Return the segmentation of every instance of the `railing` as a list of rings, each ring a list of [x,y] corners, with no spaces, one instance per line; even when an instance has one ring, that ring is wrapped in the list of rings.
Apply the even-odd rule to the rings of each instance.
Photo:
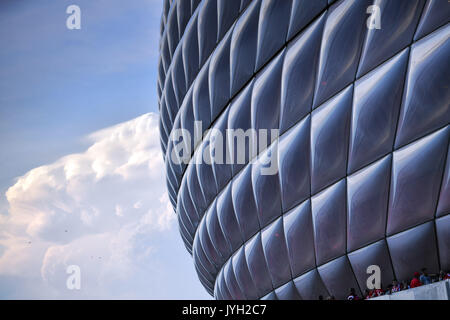
[[[450,300],[450,280],[446,280],[406,290],[393,293],[389,295],[385,295],[370,299],[371,300]]]

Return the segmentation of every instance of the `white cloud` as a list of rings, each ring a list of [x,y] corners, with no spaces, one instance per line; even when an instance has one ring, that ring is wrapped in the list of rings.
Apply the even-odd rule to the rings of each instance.
[[[152,289],[144,286],[161,286],[170,269],[179,267],[165,251],[171,244],[184,250],[180,237],[173,238],[177,230],[175,222],[176,217],[170,205],[165,186],[163,161],[160,149],[157,115],[151,113],[92,134],[89,138],[93,144],[83,153],[68,155],[51,164],[33,169],[20,178],[6,192],[9,209],[8,215],[0,215],[0,278],[11,277],[35,281],[46,290],[43,296],[31,296],[32,298],[53,297],[62,298],[75,296],[65,286],[67,276],[65,272],[68,265],[78,264],[82,271],[82,289],[77,297],[107,298],[112,297],[128,297],[134,293],[136,297],[150,297],[137,289],[140,285],[146,291]],[[168,262],[172,264],[168,267],[163,264]]]

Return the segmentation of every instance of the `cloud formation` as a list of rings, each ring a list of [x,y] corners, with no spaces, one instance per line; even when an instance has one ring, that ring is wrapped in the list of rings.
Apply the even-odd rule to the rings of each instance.
[[[172,246],[177,250],[184,251],[181,239],[173,236],[176,232],[175,216],[168,198],[164,181],[163,161],[160,149],[157,114],[149,113],[127,122],[99,131],[88,137],[93,144],[83,153],[68,155],[51,164],[33,169],[17,180],[5,193],[10,208],[8,214],[0,216],[0,287],[12,279],[19,279],[45,289],[35,294],[31,288],[21,288],[28,293],[0,292],[0,296],[24,298],[76,298],[168,298],[170,293],[164,293],[164,281],[178,265],[166,250]],[[82,290],[75,292],[66,289],[66,267],[73,264],[79,265],[82,273]]]

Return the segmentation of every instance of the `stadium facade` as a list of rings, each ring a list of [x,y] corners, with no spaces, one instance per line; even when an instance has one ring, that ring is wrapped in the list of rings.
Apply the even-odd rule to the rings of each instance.
[[[352,286],[360,293],[366,289],[367,269],[372,264],[380,267],[382,285],[388,285],[394,278],[405,281],[424,266],[432,273],[450,269],[450,159],[449,155],[450,49],[450,5],[447,0],[182,0],[164,0],[162,19],[158,84],[161,144],[165,161],[169,196],[177,215],[181,237],[193,260],[199,279],[208,292],[217,299],[316,299],[319,295],[345,298]],[[201,121],[204,138],[199,141],[191,140],[192,160],[212,147],[222,148],[207,129],[214,128],[226,135],[226,129],[279,129],[279,135],[263,153],[274,152],[272,146],[277,143],[278,171],[273,175],[261,175],[258,171],[260,164],[247,157],[246,163],[175,163],[169,156],[183,137],[172,135],[178,128],[194,136],[194,121]]]

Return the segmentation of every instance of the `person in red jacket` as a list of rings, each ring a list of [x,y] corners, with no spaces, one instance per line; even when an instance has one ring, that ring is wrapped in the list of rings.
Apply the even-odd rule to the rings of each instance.
[[[377,289],[374,289],[373,293],[373,297],[378,297],[384,295],[384,291],[380,288],[375,288]]]
[[[421,286],[422,284],[419,279],[420,275],[418,272],[416,272],[414,273],[414,277],[411,281],[410,284],[410,288],[413,288]]]

